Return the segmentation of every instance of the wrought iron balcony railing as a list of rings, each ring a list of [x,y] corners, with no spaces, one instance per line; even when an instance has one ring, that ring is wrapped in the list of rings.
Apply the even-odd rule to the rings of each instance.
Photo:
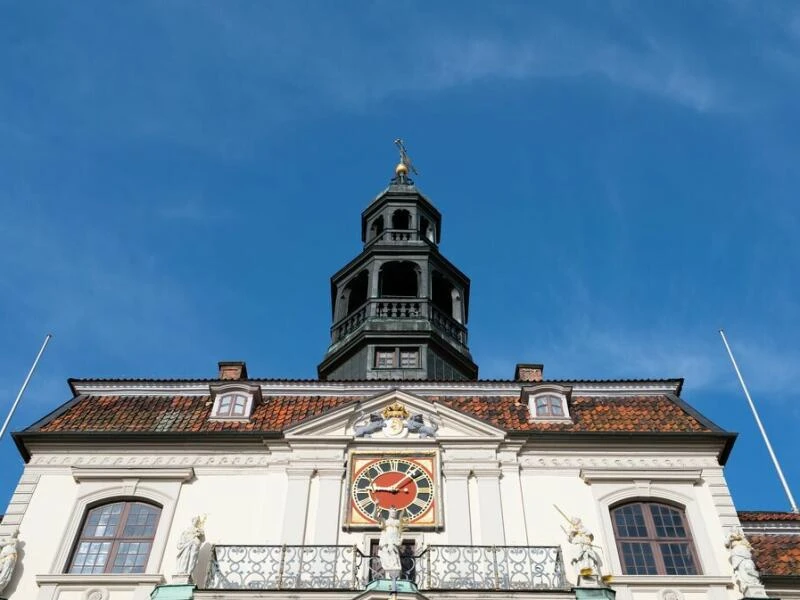
[[[218,545],[213,548],[206,588],[223,590],[244,589],[363,590],[370,581],[385,577],[376,558],[364,554],[355,546],[286,546]],[[560,547],[494,546],[427,546],[420,554],[403,556],[401,579],[412,581],[421,590],[563,590],[569,588],[564,572]]]

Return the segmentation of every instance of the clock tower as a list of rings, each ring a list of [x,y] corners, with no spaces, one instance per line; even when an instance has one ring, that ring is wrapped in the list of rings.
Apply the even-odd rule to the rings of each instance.
[[[323,360],[318,366],[319,379],[326,380],[396,379],[401,380],[477,380],[478,367],[472,360],[467,343],[467,327],[470,279],[440,253],[442,217],[434,205],[417,188],[409,174],[415,173],[401,140],[397,140],[401,158],[388,187],[374,199],[361,215],[362,252],[331,277],[332,319],[331,342]]]

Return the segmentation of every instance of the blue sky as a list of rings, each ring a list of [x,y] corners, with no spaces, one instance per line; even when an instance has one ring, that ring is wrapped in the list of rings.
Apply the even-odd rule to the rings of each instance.
[[[329,341],[329,277],[359,251],[359,213],[387,183],[396,160],[392,140],[402,135],[420,172],[417,182],[444,214],[442,252],[472,278],[470,345],[483,378],[509,378],[516,362],[543,362],[550,378],[686,377],[684,398],[722,426],[741,433],[726,473],[739,508],[788,509],[716,330],[725,327],[796,495],[800,493],[800,461],[795,460],[800,419],[799,186],[800,10],[795,3],[736,0],[698,3],[561,1],[511,3],[339,2],[211,2],[173,0],[166,2],[0,2],[0,240],[0,415],[4,417],[46,332],[55,335],[12,426],[17,431],[69,398],[67,377],[213,377],[218,360],[246,360],[253,377],[312,377]],[[8,437],[0,443],[0,505],[10,496],[22,464]]]

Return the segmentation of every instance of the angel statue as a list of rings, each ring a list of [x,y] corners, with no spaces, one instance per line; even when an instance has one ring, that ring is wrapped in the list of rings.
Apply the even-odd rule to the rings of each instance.
[[[3,541],[0,550],[0,593],[4,590],[10,581],[14,572],[18,557],[17,546],[18,530],[14,530],[10,537]]]
[[[197,563],[199,550],[205,538],[204,525],[205,527],[206,515],[193,517],[191,526],[184,530],[182,533],[177,546],[178,550],[177,559],[177,576],[188,576],[191,580],[191,575]]]
[[[760,575],[753,560],[752,553],[752,547],[745,537],[741,528],[735,527],[730,530],[725,541],[725,546],[730,552],[729,560],[733,569],[734,579],[741,593],[747,598],[767,597],[760,579]]]
[[[578,569],[578,585],[584,580],[597,584],[601,577],[602,560],[598,551],[599,547],[593,543],[595,537],[583,524],[581,519],[576,517],[570,518],[554,504],[557,511],[564,517],[568,524],[568,528],[561,527],[566,534],[569,542],[577,547],[578,555],[570,561]]]

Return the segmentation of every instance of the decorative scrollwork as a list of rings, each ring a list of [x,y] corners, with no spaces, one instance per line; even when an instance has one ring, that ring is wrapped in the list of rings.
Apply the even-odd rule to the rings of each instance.
[[[237,546],[220,545],[214,546],[206,589],[230,589],[363,590],[371,580],[386,578],[376,558],[365,555],[356,546]],[[420,590],[468,590],[485,589],[508,590],[563,590],[569,587],[565,577],[560,547],[490,546],[429,546],[417,555],[402,554],[400,579],[414,582]]]

